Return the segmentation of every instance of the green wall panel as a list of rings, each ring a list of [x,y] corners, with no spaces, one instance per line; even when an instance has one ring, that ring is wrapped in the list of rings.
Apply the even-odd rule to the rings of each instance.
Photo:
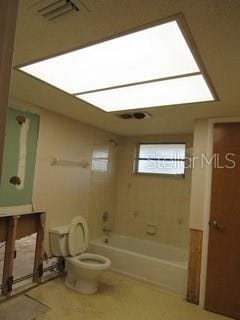
[[[32,203],[32,197],[35,167],[37,147],[39,124],[39,116],[28,112],[23,112],[13,108],[9,108],[8,115],[5,141],[2,177],[0,188],[0,206],[11,206],[28,204]],[[11,184],[9,181],[12,176],[17,176],[18,174],[19,157],[20,147],[20,138],[21,126],[15,118],[19,116],[22,116],[30,120],[26,144],[27,150],[26,157],[25,174],[24,187],[20,190],[17,189],[15,185]]]

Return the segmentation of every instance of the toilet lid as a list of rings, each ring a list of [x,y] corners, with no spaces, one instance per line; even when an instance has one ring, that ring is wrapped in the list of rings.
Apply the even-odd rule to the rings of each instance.
[[[68,236],[68,246],[69,254],[73,257],[86,251],[86,250],[88,246],[88,230],[87,223],[84,217],[80,216],[76,216],[71,222]]]

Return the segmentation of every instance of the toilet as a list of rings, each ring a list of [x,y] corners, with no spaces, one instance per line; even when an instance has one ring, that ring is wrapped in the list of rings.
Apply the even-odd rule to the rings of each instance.
[[[65,282],[66,286],[71,288],[79,292],[87,294],[91,294],[96,292],[98,288],[98,280],[101,274],[111,266],[111,262],[108,258],[98,255],[90,253],[86,253],[88,246],[89,239],[87,221],[81,216],[77,216],[72,221],[70,225],[56,227],[50,230],[50,243],[52,254],[56,257],[65,257],[67,276]]]

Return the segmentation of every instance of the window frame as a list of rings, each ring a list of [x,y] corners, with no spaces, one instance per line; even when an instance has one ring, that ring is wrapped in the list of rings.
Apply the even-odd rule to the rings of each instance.
[[[177,159],[172,159],[174,158],[169,159],[165,158],[164,159],[154,158],[146,159],[147,160],[169,160],[184,161],[184,165],[186,165],[186,156],[187,144],[186,142],[182,142],[176,141],[178,142],[173,141],[169,142],[163,141],[165,142],[141,142],[137,143],[134,160],[133,175],[140,176],[149,176],[147,175],[154,176],[159,176],[178,177],[182,177],[184,178],[186,174],[186,168],[184,168],[184,173],[175,173],[177,174],[163,173],[139,172],[138,169],[139,160],[144,160],[145,158],[142,158],[140,159],[140,146],[143,145],[175,145],[180,144],[185,146],[185,157],[183,160]]]

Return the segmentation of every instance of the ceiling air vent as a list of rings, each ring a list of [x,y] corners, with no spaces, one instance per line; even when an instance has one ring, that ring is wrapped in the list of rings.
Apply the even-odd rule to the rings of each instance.
[[[85,10],[90,11],[89,9],[82,0],[42,0],[37,2],[34,6],[34,10],[35,12],[48,20],[50,20],[54,19],[71,12],[76,12],[81,10]]]
[[[139,111],[140,112],[129,113],[125,113],[117,114],[118,117],[125,120],[133,119],[137,119],[139,120],[144,119],[148,119],[152,117],[150,113]]]

